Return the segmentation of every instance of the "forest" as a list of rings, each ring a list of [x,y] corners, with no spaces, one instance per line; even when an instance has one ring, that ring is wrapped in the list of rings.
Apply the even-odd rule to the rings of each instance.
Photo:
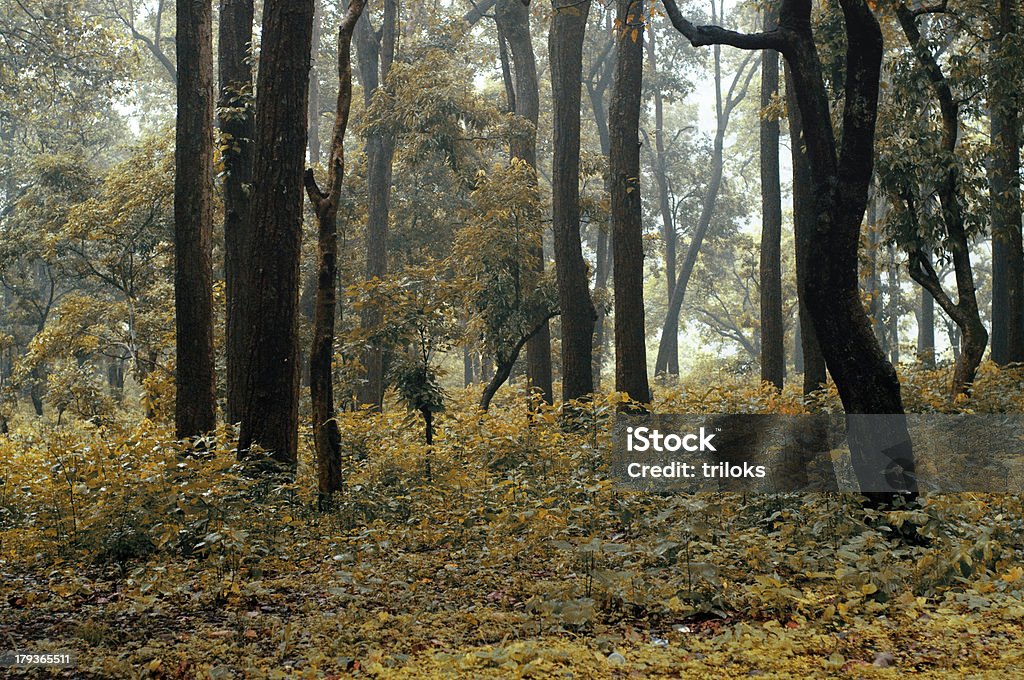
[[[88,678],[772,678],[1018,678],[1024,665],[1024,288],[1021,152],[1024,145],[1024,5],[1011,0],[0,0],[0,676]],[[677,458],[650,453],[673,427]]]

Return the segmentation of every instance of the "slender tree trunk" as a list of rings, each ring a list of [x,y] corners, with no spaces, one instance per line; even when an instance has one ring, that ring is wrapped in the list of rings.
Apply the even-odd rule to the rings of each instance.
[[[761,380],[782,389],[785,378],[785,332],[783,316],[781,247],[782,215],[779,148],[780,136],[780,125],[776,115],[767,116],[762,113],[760,128],[760,151],[762,206],[762,225],[760,263],[760,312],[761,344],[760,348]],[[769,50],[762,54],[761,109],[769,109],[779,92],[779,57],[777,52]],[[765,11],[765,27],[772,30],[778,22],[773,8]]]
[[[254,15],[253,0],[221,0],[220,10],[218,59],[221,88],[219,125],[225,149],[223,154],[224,174],[224,212],[226,323],[227,420],[232,423],[241,422],[244,397],[247,333],[242,311],[247,290],[244,280],[247,258],[246,249],[251,236],[251,225],[249,219],[251,185],[254,160],[254,122],[252,102],[252,70],[249,50],[252,39]]]
[[[495,8],[495,15],[499,30],[509,49],[514,80],[509,90],[509,108],[529,124],[529,131],[513,139],[510,145],[510,155],[513,159],[518,158],[529,164],[536,175],[537,159],[537,128],[540,107],[537,69],[530,28],[530,13],[528,7],[520,0],[499,0]],[[547,403],[552,403],[552,377],[550,327],[546,323],[527,345],[527,377],[531,390]],[[538,233],[538,242],[529,255],[532,267],[540,277],[544,273],[543,227],[539,224],[534,227]]]
[[[827,381],[825,362],[805,300],[805,285],[809,261],[808,246],[815,221],[815,199],[812,170],[807,153],[793,78],[787,65],[786,72],[787,107],[791,142],[793,175],[793,214],[797,286],[799,299],[798,314],[801,366],[796,370],[803,374],[803,393],[807,395],[823,388]]]
[[[212,45],[212,6],[210,0],[181,0],[177,6],[177,61],[178,65],[175,164],[175,296],[177,357],[175,422],[177,436],[182,439],[194,437],[211,431],[216,428],[216,379],[214,371],[212,229],[214,88]]]
[[[389,134],[373,133],[367,139],[366,150],[367,155],[368,213],[366,236],[366,280],[382,279],[387,275],[388,265],[387,247],[395,140]],[[384,12],[383,25],[379,34],[370,26],[368,13],[362,16],[356,27],[356,42],[365,104],[369,104],[375,92],[386,80],[395,56],[399,6],[398,0],[384,0]],[[365,374],[358,395],[359,402],[378,409],[382,407],[385,388],[385,348],[376,346],[367,349],[362,357]],[[383,317],[383,310],[371,303],[361,311],[361,326],[366,331],[371,331],[379,325]]]
[[[658,189],[659,207],[662,224],[662,235],[665,251],[665,272],[668,300],[672,299],[676,283],[678,239],[672,206],[668,178],[668,161],[665,138],[664,97],[661,88],[658,84],[657,34],[652,24],[647,45],[648,51],[649,67],[656,84],[652,89],[655,122],[654,139],[655,149],[653,170]],[[664,336],[667,343],[667,374],[676,382],[679,375],[678,332]]]
[[[899,326],[901,299],[898,265],[894,248],[890,248],[888,273],[889,309],[887,316],[888,326],[888,335],[890,342],[890,361],[895,365],[900,363],[900,347]]]
[[[737,71],[727,94],[723,93],[721,73],[721,47],[715,45],[714,52],[717,126],[713,144],[710,176],[700,215],[670,298],[658,351],[655,369],[657,377],[666,374],[673,343],[677,347],[680,316],[688,285],[694,271],[703,243],[711,228],[722,183],[724,170],[724,143],[730,117],[735,108],[745,97],[754,71],[753,67],[747,70],[750,59],[745,60]]]
[[[337,260],[337,216],[344,178],[345,164],[344,144],[352,102],[351,44],[355,26],[365,8],[366,0],[351,0],[340,24],[338,36],[338,93],[329,164],[327,190],[323,191],[317,184],[312,169],[307,170],[305,176],[306,191],[317,217],[318,225],[318,268],[313,340],[310,356],[310,385],[313,433],[318,465],[318,488],[321,505],[325,505],[333,493],[341,490],[343,482],[341,467],[341,438],[335,415],[333,384],[333,368],[338,269]]]
[[[583,257],[580,230],[579,183],[580,167],[580,107],[582,79],[582,48],[591,2],[587,0],[556,0],[549,37],[554,124],[553,193],[552,212],[557,280],[562,318],[562,400],[581,399],[593,393],[592,346],[596,312],[590,294],[586,263]]]
[[[1020,175],[1020,113],[1021,103],[1015,83],[1017,72],[1012,55],[1012,42],[1017,36],[1020,7],[1018,0],[997,0],[994,36],[994,53],[990,58],[989,90],[990,134],[993,150],[989,170],[990,193],[992,202],[992,360],[1001,365],[1024,361],[1024,253],[1022,249]]]
[[[639,128],[641,108],[644,49],[644,0],[617,0],[617,59],[609,112],[609,127],[611,136],[610,175],[613,256],[615,269],[614,294],[616,378],[616,391],[626,393],[632,400],[642,404],[648,404],[651,398],[647,369],[643,290],[644,267]]]
[[[252,211],[252,236],[246,278],[250,292],[246,297],[245,318],[249,326],[244,408],[240,432],[239,455],[247,458],[255,445],[270,453],[276,461],[293,469],[297,463],[299,382],[297,326],[303,204],[303,180],[307,133],[308,89],[314,0],[267,0],[264,10],[256,116],[256,157]]]
[[[920,312],[918,320],[918,338],[917,349],[918,359],[926,368],[934,368],[935,362],[935,312],[934,299],[928,291],[922,287],[920,291]]]

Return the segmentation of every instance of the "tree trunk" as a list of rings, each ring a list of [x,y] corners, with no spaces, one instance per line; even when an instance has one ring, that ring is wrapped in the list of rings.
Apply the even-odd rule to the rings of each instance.
[[[514,79],[509,98],[510,109],[529,124],[529,132],[514,138],[510,144],[510,155],[512,159],[518,158],[529,164],[536,175],[537,159],[537,127],[539,115],[539,89],[536,62],[530,30],[530,13],[528,7],[520,0],[500,0],[495,7],[495,17],[498,28],[509,49]],[[553,402],[550,329],[546,323],[527,345],[527,377],[531,390],[547,403]],[[539,224],[534,227],[540,233],[537,247],[530,249],[530,264],[539,276],[544,273],[543,227]]]
[[[900,361],[900,347],[899,326],[901,298],[900,293],[899,271],[894,248],[890,248],[890,253],[888,272],[889,310],[887,316],[890,347],[889,355],[891,363],[897,365]]]
[[[216,380],[214,367],[212,235],[213,141],[214,96],[212,42],[212,8],[210,0],[183,0],[177,4],[177,58],[178,62],[174,210],[176,345],[177,350],[175,420],[177,438],[191,438],[212,431],[216,426]]]
[[[919,63],[926,73],[939,104],[942,127],[942,148],[949,158],[948,169],[939,182],[937,191],[956,281],[958,300],[955,304],[942,289],[941,281],[932,268],[926,256],[920,250],[910,253],[910,271],[912,278],[928,290],[951,319],[960,327],[962,335],[961,352],[956,362],[951,390],[953,398],[969,392],[988,342],[988,332],[981,321],[965,223],[964,207],[960,189],[960,170],[955,158],[959,132],[959,106],[937,60],[923,40],[912,12],[901,4],[897,9],[897,14],[904,33]],[[906,198],[912,219],[916,219],[916,209],[912,195],[908,194]]]
[[[694,271],[704,240],[708,235],[715,212],[724,172],[724,146],[729,120],[736,106],[745,98],[754,70],[746,70],[751,59],[745,60],[737,71],[727,94],[723,97],[721,70],[721,50],[717,44],[714,48],[714,59],[717,121],[712,153],[710,176],[703,202],[700,216],[673,289],[663,327],[655,368],[656,376],[666,375],[673,345],[678,348],[678,332],[681,311],[690,279]]]
[[[366,280],[382,279],[387,275],[388,265],[387,246],[395,139],[389,135],[375,132],[368,137],[366,145],[367,161],[368,215],[366,235]],[[356,28],[356,42],[365,103],[369,105],[375,92],[386,80],[395,56],[397,28],[399,11],[398,0],[384,0],[384,12],[383,25],[379,34],[371,27],[368,14],[361,16]],[[363,354],[364,380],[359,389],[358,401],[379,410],[382,406],[385,387],[385,347],[375,346],[367,349]],[[364,331],[372,331],[382,320],[384,311],[375,305],[369,304],[361,312],[361,325]]]
[[[994,36],[994,54],[990,57],[989,92],[990,133],[993,150],[988,169],[992,207],[992,360],[1000,365],[1024,361],[1024,252],[1022,248],[1021,218],[1019,113],[1021,106],[1014,79],[1017,74],[1012,57],[1012,42],[1016,36],[1019,13],[1018,0],[997,0]]]
[[[343,482],[341,468],[340,433],[335,417],[333,382],[333,368],[338,269],[337,260],[337,216],[344,178],[345,164],[344,144],[352,103],[351,43],[356,23],[364,10],[366,0],[351,0],[339,26],[337,59],[338,93],[332,139],[326,192],[318,187],[312,169],[307,170],[305,176],[306,191],[318,220],[318,270],[312,347],[310,353],[310,386],[313,433],[318,465],[318,489],[321,505],[326,505],[333,493],[341,490]]]
[[[579,184],[580,166],[580,111],[582,79],[582,48],[591,2],[587,0],[558,0],[555,5],[549,37],[549,47],[553,101],[553,195],[552,212],[557,280],[561,315],[562,399],[567,400],[583,398],[593,393],[592,346],[596,312],[590,294],[586,262],[583,257],[580,230]]]
[[[791,142],[793,177],[793,214],[797,286],[799,299],[798,320],[801,366],[797,371],[803,374],[803,394],[808,395],[823,388],[827,381],[825,362],[805,300],[805,282],[809,265],[807,248],[816,219],[813,176],[804,139],[799,107],[796,99],[795,85],[787,64],[786,78],[787,109]]]
[[[252,103],[252,70],[249,50],[252,39],[254,15],[253,0],[222,0],[220,6],[218,62],[221,87],[219,127],[226,147],[223,154],[224,174],[224,213],[226,320],[226,366],[227,420],[231,423],[241,422],[244,400],[246,329],[242,312],[246,291],[244,277],[247,258],[246,249],[251,236],[251,225],[249,220],[250,196],[254,158],[254,121]]]
[[[611,143],[610,164],[610,186],[612,233],[612,246],[615,273],[614,288],[616,391],[626,393],[635,403],[648,404],[651,398],[647,371],[643,289],[644,268],[642,207],[641,201],[639,125],[640,121],[644,51],[644,0],[617,0],[616,66],[609,112],[609,126]]]
[[[918,319],[918,337],[917,350],[918,360],[927,368],[934,368],[935,364],[935,314],[934,299],[928,291],[922,287],[920,291],[920,313]]]
[[[762,207],[762,223],[760,265],[760,322],[761,338],[760,357],[762,382],[770,382],[781,391],[785,378],[785,333],[783,316],[781,246],[782,216],[779,146],[780,126],[777,116],[762,113],[760,128],[760,152]],[[762,55],[761,103],[763,111],[771,106],[779,90],[779,56],[775,51],[767,50]],[[765,11],[765,25],[768,30],[775,27],[778,20],[772,8]]]
[[[250,292],[246,297],[246,321],[249,326],[245,394],[238,455],[248,457],[254,445],[270,452],[274,459],[293,470],[297,462],[299,382],[297,326],[303,204],[303,179],[307,132],[308,89],[314,0],[266,0],[264,14],[256,112],[256,158],[252,207],[252,237],[246,277]]]

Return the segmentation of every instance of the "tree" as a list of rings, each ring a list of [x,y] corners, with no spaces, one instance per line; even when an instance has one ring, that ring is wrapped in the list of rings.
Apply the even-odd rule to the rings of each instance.
[[[177,85],[177,113],[175,159],[175,293],[177,358],[176,363],[177,394],[175,412],[176,433],[179,438],[189,438],[212,431],[216,425],[216,380],[214,368],[212,239],[213,135],[214,100],[212,42],[212,8],[210,0],[184,0],[177,5],[177,58],[180,69]]]
[[[901,4],[895,10],[902,30],[938,104],[940,134],[923,177],[905,165],[914,161],[910,152],[890,160],[887,175],[890,191],[896,200],[902,201],[903,227],[897,238],[908,254],[910,275],[916,282],[929,291],[943,310],[961,329],[961,351],[956,361],[951,389],[952,397],[969,392],[988,341],[988,333],[981,319],[970,252],[971,227],[963,187],[963,162],[957,155],[964,150],[960,144],[960,105],[937,59],[924,39],[917,24],[918,13]],[[955,303],[947,294],[926,250],[931,244],[922,241],[922,235],[932,233],[953,262],[958,299]],[[929,227],[925,204],[934,196],[940,207],[939,226]],[[917,144],[928,144],[928,137],[922,135]],[[923,104],[924,111],[931,109],[932,102]]]
[[[540,107],[537,69],[531,36],[528,0],[499,0],[495,7],[495,19],[499,34],[499,40],[507,44],[515,81],[506,85],[509,109],[524,119],[528,126],[520,135],[516,135],[509,146],[511,159],[521,158],[535,170],[537,165],[537,128]],[[532,389],[547,403],[552,403],[552,375],[550,330],[546,322],[527,343],[527,376]],[[531,259],[539,269],[538,273],[543,274],[544,262],[542,238],[538,244],[539,250]]]
[[[1020,176],[1020,117],[1019,80],[1021,59],[1019,53],[1019,0],[997,0],[993,19],[993,42],[988,81],[989,91],[988,95],[992,157],[989,167],[992,229],[992,359],[998,364],[1024,361],[1024,250],[1022,246]]]
[[[609,124],[611,144],[610,163],[610,181],[612,232],[612,246],[615,272],[614,287],[616,390],[625,393],[636,402],[646,405],[651,398],[647,371],[643,292],[644,257],[640,170],[640,151],[639,130],[641,107],[644,52],[643,40],[646,19],[643,0],[618,0],[616,24],[616,66],[609,112]]]
[[[246,248],[251,236],[252,227],[249,216],[255,155],[251,50],[254,16],[253,0],[221,0],[218,45],[218,64],[221,90],[218,111],[221,156],[223,167],[224,235],[224,256],[226,311],[226,418],[229,423],[239,423],[243,416],[245,372],[246,368],[247,326],[243,316],[244,298],[248,291],[244,281],[247,262]]]
[[[256,107],[256,159],[254,171],[254,193],[251,209],[252,238],[247,249],[246,281],[250,292],[244,299],[244,317],[248,326],[246,378],[238,455],[249,456],[257,445],[286,467],[294,468],[297,461],[298,429],[298,378],[297,315],[307,120],[307,103],[314,0],[270,0],[265,4]]]
[[[312,168],[305,173],[306,191],[318,221],[318,262],[313,341],[310,353],[310,388],[314,438],[318,467],[318,491],[323,501],[342,488],[340,434],[334,415],[333,368],[338,269],[337,260],[337,219],[345,168],[345,153],[344,144],[352,102],[351,44],[355,26],[365,8],[366,0],[351,0],[341,22],[338,33],[338,94],[328,171],[327,192],[317,185]]]
[[[655,368],[656,376],[664,376],[668,370],[669,360],[678,345],[679,320],[683,302],[703,244],[711,228],[724,175],[724,145],[729,122],[735,109],[746,96],[754,71],[750,66],[751,57],[745,58],[737,69],[727,92],[723,92],[721,48],[714,45],[714,76],[716,99],[716,125],[709,178],[703,199],[700,214],[672,291],[663,326]]]
[[[809,265],[802,290],[827,366],[835,381],[847,414],[904,414],[897,374],[881,350],[859,296],[857,251],[874,163],[874,143],[882,54],[882,31],[865,0],[841,0],[847,44],[841,143],[837,143],[812,27],[810,0],[783,0],[778,28],[753,34],[738,33],[715,26],[695,26],[683,17],[674,0],[663,0],[673,24],[695,46],[722,44],[753,50],[773,49],[783,54],[791,68],[815,193],[815,225],[804,246]],[[897,493],[917,494],[912,447],[904,417],[877,420],[847,419],[854,469],[873,503],[891,502]]]
[[[761,380],[782,389],[785,379],[785,352],[782,289],[781,250],[782,214],[779,157],[780,123],[773,109],[779,90],[779,54],[768,49],[762,56],[761,94],[760,150],[762,209],[762,227],[760,257],[760,306],[761,344],[760,348]],[[765,10],[765,29],[773,28],[777,20],[773,8]]]
[[[553,104],[553,133],[552,216],[556,270],[561,320],[562,398],[567,401],[586,397],[594,392],[592,357],[594,325],[597,315],[590,293],[587,266],[583,257],[580,233],[579,183],[580,177],[580,114],[582,79],[582,51],[591,0],[555,2],[549,35],[549,48]]]
[[[387,246],[395,139],[385,132],[374,132],[368,135],[366,143],[367,167],[368,214],[366,232],[366,280],[383,279],[388,270],[388,257]],[[399,0],[384,0],[382,27],[379,33],[372,28],[368,11],[364,13],[357,24],[355,36],[359,61],[359,68],[365,103],[368,108],[379,88],[384,87],[395,58],[399,5]],[[384,348],[370,345],[363,354],[365,376],[358,394],[359,401],[379,409],[382,405],[385,386],[385,365]],[[361,325],[364,330],[379,325],[383,311],[375,305],[366,305],[362,312]]]

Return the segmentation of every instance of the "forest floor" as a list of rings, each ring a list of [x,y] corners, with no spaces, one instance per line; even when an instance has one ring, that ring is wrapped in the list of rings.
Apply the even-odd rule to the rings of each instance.
[[[315,509],[313,470],[303,461],[295,483],[240,475],[225,436],[203,457],[187,457],[160,426],[22,426],[0,444],[0,647],[38,652],[68,650],[77,653],[77,670],[23,672],[34,677],[132,678],[345,677],[878,677],[1021,677],[1024,657],[1024,509],[1020,496],[936,495],[910,510],[877,514],[845,495],[663,496],[616,492],[602,468],[606,424],[595,406],[594,428],[566,434],[553,418],[527,428],[521,410],[507,406],[485,417],[452,408],[443,418],[440,442],[429,453],[402,412],[345,416],[341,422],[349,458],[348,485],[329,512]],[[924,540],[904,540],[909,522]]]

